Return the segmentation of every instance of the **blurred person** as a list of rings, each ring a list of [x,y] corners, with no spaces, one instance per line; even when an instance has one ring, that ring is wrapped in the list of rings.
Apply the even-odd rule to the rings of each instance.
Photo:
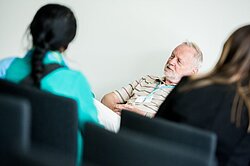
[[[32,47],[23,58],[16,58],[8,65],[10,65],[5,72],[5,79],[18,84],[28,77],[31,76],[31,86],[35,87],[35,88],[50,92],[54,94],[71,98],[76,100],[78,108],[78,121],[79,125],[78,138],[78,142],[77,163],[80,164],[80,159],[82,155],[83,139],[81,132],[85,123],[88,122],[99,123],[97,116],[97,111],[93,101],[93,96],[89,84],[84,76],[81,72],[71,69],[67,66],[63,57],[63,53],[67,48],[76,35],[77,25],[76,19],[72,11],[68,7],[58,4],[47,4],[38,10],[30,24],[28,29],[32,37]],[[56,64],[61,66],[61,67],[51,72],[43,77],[46,67],[50,64]]]

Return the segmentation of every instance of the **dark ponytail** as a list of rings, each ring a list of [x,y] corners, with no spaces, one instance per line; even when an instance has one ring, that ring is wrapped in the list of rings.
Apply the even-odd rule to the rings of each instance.
[[[76,32],[76,20],[74,15],[72,11],[68,8],[64,6],[56,4],[49,4],[42,7],[38,10],[31,23],[29,28],[32,36],[32,40],[34,49],[32,56],[31,63],[31,74],[33,81],[35,87],[40,88],[40,84],[44,71],[44,65],[43,61],[47,52],[50,51],[58,51],[61,49],[66,49],[69,43],[74,39]]]
[[[43,74],[44,68],[43,60],[47,50],[46,49],[38,48],[38,47],[34,49],[33,55],[31,61],[32,70],[31,71],[31,77],[33,78],[33,82],[34,86],[40,89],[41,85],[40,87],[40,82],[42,78]]]

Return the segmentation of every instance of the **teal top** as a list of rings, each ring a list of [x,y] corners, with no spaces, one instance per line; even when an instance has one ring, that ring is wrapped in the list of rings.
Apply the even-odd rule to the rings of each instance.
[[[83,136],[79,133],[81,132],[85,122],[91,122],[98,123],[97,115],[97,111],[95,106],[93,102],[93,96],[89,85],[85,77],[78,71],[72,70],[68,68],[64,60],[62,55],[58,52],[52,51],[48,51],[45,56],[43,64],[57,63],[66,67],[57,69],[46,76],[41,80],[41,89],[58,95],[71,98],[77,101],[78,109],[78,121],[79,125],[78,136],[78,143],[77,162],[79,166],[81,160],[83,145]],[[5,79],[9,80],[13,82],[18,83],[31,73],[31,62],[32,50],[26,54],[24,58],[15,58],[6,72]]]

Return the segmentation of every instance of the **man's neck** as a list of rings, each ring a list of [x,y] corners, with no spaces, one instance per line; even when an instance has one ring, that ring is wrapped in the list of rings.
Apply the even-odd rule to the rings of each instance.
[[[169,80],[165,78],[165,84],[168,85],[175,85],[179,82],[171,81]]]

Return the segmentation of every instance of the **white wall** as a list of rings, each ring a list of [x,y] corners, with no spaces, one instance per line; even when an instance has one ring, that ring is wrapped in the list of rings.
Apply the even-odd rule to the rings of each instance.
[[[34,15],[37,9],[48,2],[58,2],[69,6],[74,11],[78,21],[78,33],[76,38],[67,51],[66,55],[87,77],[96,95],[99,99],[106,93],[127,84],[143,75],[148,74],[162,75],[163,66],[166,60],[175,46],[185,40],[195,41],[200,46],[204,53],[204,62],[201,72],[205,72],[211,69],[216,62],[221,51],[222,45],[230,33],[237,28],[242,25],[250,23],[250,0],[210,0],[206,1],[194,0],[91,0],[62,0],[58,1],[40,0],[28,0],[24,1],[8,0],[0,0],[0,21],[1,25],[0,36],[0,58],[16,55],[22,56],[25,52],[26,39],[23,36],[27,27]]]

